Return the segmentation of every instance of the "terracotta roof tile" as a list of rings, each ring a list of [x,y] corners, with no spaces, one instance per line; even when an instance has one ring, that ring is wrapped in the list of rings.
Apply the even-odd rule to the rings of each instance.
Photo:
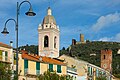
[[[8,48],[13,48],[9,45],[5,44],[1,42],[0,41],[0,46]]]
[[[32,54],[28,54],[28,52],[23,50],[21,51],[22,53],[22,58],[25,59],[36,61],[44,63],[54,64],[61,65],[65,65],[66,67],[66,63],[64,63],[55,59],[43,56],[34,55]],[[38,59],[42,58],[41,59],[41,60]]]

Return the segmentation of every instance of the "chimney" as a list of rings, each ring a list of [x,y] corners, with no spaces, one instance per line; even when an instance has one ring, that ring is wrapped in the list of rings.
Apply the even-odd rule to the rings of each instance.
[[[10,41],[10,46],[13,47],[13,41]]]

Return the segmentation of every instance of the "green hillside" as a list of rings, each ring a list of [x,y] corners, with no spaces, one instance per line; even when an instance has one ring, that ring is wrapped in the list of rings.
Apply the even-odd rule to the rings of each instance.
[[[24,46],[20,46],[19,49],[20,50],[25,50],[30,53],[34,54],[38,54],[38,45],[28,45],[28,44]]]
[[[120,43],[116,42],[105,42],[99,41],[96,41],[92,42],[88,42],[84,44],[77,44],[73,46],[70,46],[70,47],[66,49],[64,47],[61,51],[60,49],[60,53],[61,55],[64,54],[74,57],[78,57],[76,58],[84,60],[95,65],[100,66],[100,56],[101,50],[107,49],[111,49],[113,54],[112,56],[113,56],[112,66],[113,70],[113,75],[120,78],[120,54],[117,54],[118,49],[120,49]]]

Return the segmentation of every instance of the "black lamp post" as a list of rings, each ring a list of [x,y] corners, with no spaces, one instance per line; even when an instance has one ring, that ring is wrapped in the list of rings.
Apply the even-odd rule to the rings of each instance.
[[[8,30],[7,32],[7,27],[6,26],[7,22],[10,22],[8,21],[13,20],[15,22],[15,26],[16,36],[16,75],[18,76],[18,16],[20,13],[20,6],[24,3],[26,2],[29,3],[30,7],[28,11],[29,12],[24,13],[28,16],[35,16],[36,15],[32,10],[32,6],[30,2],[28,1],[24,1],[19,4],[19,2],[17,2],[17,7],[16,20],[14,19],[9,19],[5,22],[5,26],[2,32],[0,33],[5,34],[9,34]],[[17,80],[18,80],[18,78],[17,76]]]

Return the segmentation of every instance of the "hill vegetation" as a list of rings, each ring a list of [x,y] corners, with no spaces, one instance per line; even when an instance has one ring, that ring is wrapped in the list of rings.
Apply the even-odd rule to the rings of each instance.
[[[73,46],[72,45],[68,48],[66,49],[63,47],[62,51],[61,49],[60,52],[61,55],[64,54],[68,55],[72,57],[76,57],[76,58],[84,60],[95,65],[100,67],[101,52],[101,50],[110,49],[112,50],[112,59],[113,57],[112,64],[112,68],[113,72],[112,70],[113,75],[119,78],[120,78],[120,54],[117,54],[118,50],[119,48],[120,50],[120,43],[116,42],[105,42],[99,41],[96,41],[92,42],[88,42],[84,44],[77,44]]]
[[[20,45],[19,50],[25,50],[30,53],[33,54],[38,54],[38,45],[30,45],[26,44],[25,46],[21,46]]]

